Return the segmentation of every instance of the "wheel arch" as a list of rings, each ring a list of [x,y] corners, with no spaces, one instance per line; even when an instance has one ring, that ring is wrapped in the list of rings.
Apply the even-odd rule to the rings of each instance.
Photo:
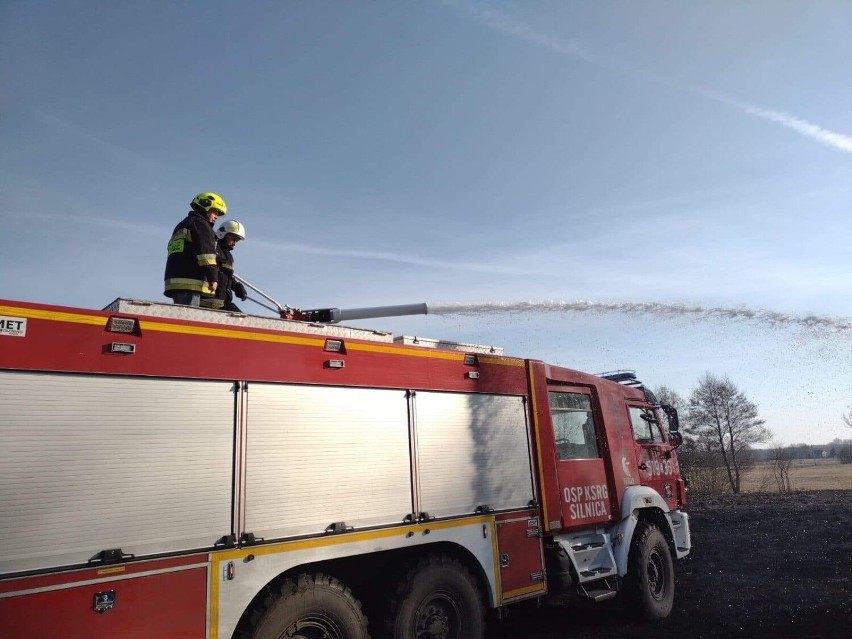
[[[435,554],[442,554],[456,559],[470,571],[475,580],[484,604],[492,609],[497,604],[493,578],[489,578],[486,569],[472,551],[460,544],[447,541],[437,541],[408,548],[401,548],[334,558],[313,562],[304,562],[290,567],[272,578],[254,595],[238,621],[233,637],[237,639],[244,636],[253,614],[253,610],[267,597],[270,590],[278,588],[281,583],[289,579],[294,580],[301,574],[323,573],[335,578],[351,590],[355,597],[369,608],[370,600],[381,596],[381,589],[375,588],[377,581],[392,582],[392,576],[405,572],[410,565],[416,563],[420,558]]]
[[[456,559],[468,569],[474,577],[484,604],[492,608],[496,606],[497,598],[493,576],[488,574],[486,569],[471,550],[462,545],[450,542],[443,541],[417,547],[418,555],[423,556],[434,554],[443,554]]]
[[[367,627],[368,620],[363,613],[361,604],[346,585],[336,578],[321,572],[298,571],[287,575],[280,575],[269,583],[254,597],[237,624],[232,635],[235,639],[263,637],[267,639],[283,636],[282,632],[285,628],[308,627],[322,631],[322,637],[332,636],[338,639],[369,638]]]
[[[414,561],[406,563],[404,574],[397,576],[384,616],[383,628],[389,637],[445,637],[449,639],[484,639],[485,627],[485,608],[481,583],[472,571],[469,563],[451,550],[433,546],[430,552]]]
[[[619,577],[624,577],[628,569],[628,557],[634,533],[639,522],[646,521],[656,526],[666,539],[673,558],[678,556],[672,524],[668,515],[670,511],[662,497],[652,488],[645,486],[631,486],[625,492],[622,504],[622,519],[612,529],[613,548]]]

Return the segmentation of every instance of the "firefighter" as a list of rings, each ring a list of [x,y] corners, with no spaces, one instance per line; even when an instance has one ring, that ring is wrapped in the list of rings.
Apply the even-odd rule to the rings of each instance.
[[[191,210],[187,215],[175,228],[167,247],[168,254],[164,277],[165,283],[164,295],[173,299],[174,303],[200,307],[201,298],[212,298],[215,294],[218,284],[218,271],[216,255],[216,237],[213,231],[213,226],[218,218],[226,214],[227,206],[220,195],[210,192],[204,192],[196,196],[191,203]]]
[[[237,312],[242,312],[233,302],[233,295],[244,301],[247,297],[247,293],[243,284],[234,278],[234,272],[232,251],[238,242],[245,239],[245,228],[238,220],[230,220],[222,223],[214,233],[218,238],[216,249],[218,272],[218,286],[214,297],[201,299],[201,306]]]

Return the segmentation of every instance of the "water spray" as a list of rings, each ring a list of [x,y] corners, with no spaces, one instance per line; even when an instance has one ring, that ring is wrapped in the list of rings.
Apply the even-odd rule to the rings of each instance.
[[[645,302],[549,301],[535,301],[427,304],[423,303],[352,309],[341,309],[335,308],[303,310],[282,305],[242,278],[234,277],[274,304],[273,308],[255,299],[248,298],[288,319],[326,323],[372,318],[425,314],[444,316],[456,315],[467,316],[509,314],[536,314],[575,313],[644,315],[662,319],[727,320],[752,322],[776,328],[794,327],[842,332],[852,331],[852,319],[816,315],[812,314],[798,315],[763,309],[752,309],[745,307],[710,307],[695,305]]]
[[[689,318],[698,320],[715,319],[749,321],[778,328],[795,327],[814,329],[824,329],[837,332],[852,331],[852,319],[813,315],[797,315],[763,309],[751,309],[743,307],[707,307],[698,305],[670,304],[655,302],[625,302],[621,303],[586,301],[565,302],[561,301],[520,301],[516,302],[464,303],[449,303],[429,305],[428,312],[433,315],[466,315],[470,316],[483,314],[566,313],[572,312],[601,314],[610,313],[619,313],[631,315],[645,315],[665,319]]]

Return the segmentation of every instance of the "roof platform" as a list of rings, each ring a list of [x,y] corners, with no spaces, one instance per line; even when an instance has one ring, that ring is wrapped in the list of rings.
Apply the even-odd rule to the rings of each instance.
[[[393,343],[393,334],[389,332],[348,327],[335,324],[327,324],[284,319],[238,312],[203,308],[174,304],[122,298],[118,298],[102,309],[107,312],[168,319],[173,319],[239,327],[260,329],[363,340]]]
[[[432,349],[447,350],[477,354],[503,355],[503,347],[473,344],[402,335],[394,337],[391,332],[357,328],[331,323],[310,322],[255,315],[244,313],[124,298],[118,298],[102,309],[111,313],[157,318],[182,320],[235,327],[251,328],[350,339],[355,339]]]

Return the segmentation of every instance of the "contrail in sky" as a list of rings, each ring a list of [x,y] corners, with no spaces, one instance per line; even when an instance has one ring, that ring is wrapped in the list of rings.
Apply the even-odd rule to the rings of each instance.
[[[73,215],[37,212],[19,214],[25,217],[29,217],[52,220],[69,223],[78,224],[78,223],[87,224],[98,227],[102,229],[107,227],[130,231],[137,233],[154,234],[162,236],[170,231],[154,224],[146,223],[141,223],[115,218],[80,215]]]
[[[732,106],[748,114],[775,122],[826,145],[848,152],[852,152],[852,136],[831,131],[790,114],[757,106],[748,102],[735,99],[722,93],[703,88],[694,88],[690,90],[725,104]]]
[[[506,33],[518,39],[538,45],[556,52],[574,57],[604,68],[615,69],[635,77],[640,77],[672,86],[673,83],[653,74],[633,69],[621,64],[612,64],[592,54],[577,40],[564,41],[542,33],[527,25],[507,17],[499,12],[489,8],[483,8],[469,2],[460,2],[456,0],[444,0],[445,4],[467,13],[492,29]],[[841,151],[852,153],[852,136],[832,131],[791,114],[763,107],[732,97],[720,92],[700,87],[681,87],[681,88],[737,109],[744,113],[779,124],[813,140]]]
[[[358,250],[263,240],[252,240],[251,245],[275,251],[290,253],[294,252],[313,255],[323,255],[346,258],[379,261],[460,271],[486,273],[502,275],[530,275],[539,276],[549,274],[545,271],[504,265],[492,262],[479,261],[445,260],[430,259],[411,254]],[[75,224],[88,224],[102,228],[109,227],[142,233],[163,235],[166,230],[159,226],[148,223],[140,223],[114,218],[78,215],[72,217],[62,214],[34,212],[25,214],[30,217],[63,221],[73,220]]]
[[[596,64],[597,60],[576,40],[564,41],[537,31],[527,25],[506,17],[497,11],[491,9],[478,7],[468,3],[463,3],[452,0],[444,0],[445,4],[465,11],[486,25],[496,30],[501,31],[519,39],[536,44],[560,53],[580,58]]]
[[[462,271],[512,275],[545,275],[545,272],[497,264],[489,262],[474,262],[458,260],[439,260],[424,258],[413,255],[385,252],[356,250],[307,245],[303,244],[262,241],[252,241],[252,245],[258,245],[269,249],[317,255],[323,255],[390,262],[394,263]]]
[[[61,131],[70,136],[83,141],[97,149],[103,154],[113,160],[123,162],[133,161],[146,164],[152,164],[147,159],[125,147],[113,143],[102,138],[79,126],[73,124],[49,112],[39,110],[34,113],[34,118],[44,124]]]

